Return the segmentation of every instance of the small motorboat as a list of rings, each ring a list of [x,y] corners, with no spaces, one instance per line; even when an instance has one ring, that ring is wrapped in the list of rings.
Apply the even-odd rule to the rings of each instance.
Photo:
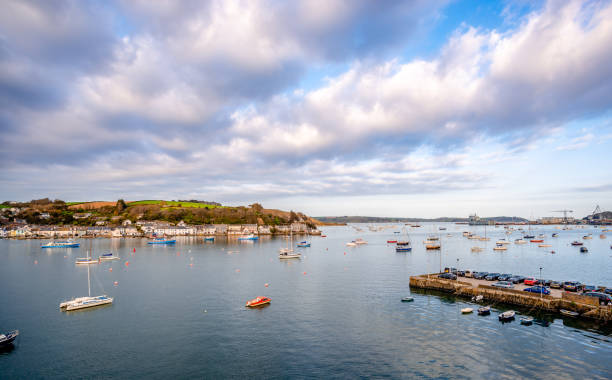
[[[215,237],[206,237],[205,236],[204,241],[214,241],[215,239]]]
[[[583,236],[583,239],[586,240],[592,239],[592,237],[590,234],[588,235]]]
[[[479,302],[483,300],[484,299],[483,295],[479,295],[472,297],[472,301],[475,302]]]
[[[558,237],[558,233],[554,233],[553,232],[552,237]]]
[[[606,235],[604,234],[600,234],[600,238],[603,239],[607,238],[606,237]]]
[[[51,241],[46,244],[42,245],[41,248],[75,248],[80,246],[80,243],[76,243],[71,239],[70,239],[66,241],[56,241],[58,242]]]
[[[549,248],[547,247],[552,247],[552,245],[550,244],[539,244],[538,247],[544,247]]]
[[[245,235],[238,237],[238,240],[243,241],[252,241],[260,239],[258,238],[260,237],[253,235],[255,234],[248,234],[250,235]]]
[[[441,249],[441,245],[439,243],[435,243],[431,242],[433,243],[427,244],[426,243],[426,247],[425,245],[426,250],[439,250]]]
[[[535,238],[535,235],[524,235],[524,237],[522,238],[527,239],[531,239]]]
[[[534,318],[532,317],[522,317],[520,320],[520,324],[523,325],[531,325],[533,324]]]
[[[157,244],[175,244],[177,240],[173,239],[157,238],[153,240],[146,243],[152,245]]]
[[[246,302],[246,307],[257,307],[265,305],[270,303],[271,302],[271,298],[261,296]]]
[[[346,246],[352,247],[356,247],[357,245],[357,244],[353,242],[350,242],[346,243]]]
[[[475,246],[471,248],[471,252],[482,252],[483,250],[483,248],[476,246]]]
[[[297,247],[310,247],[311,244],[310,243],[306,241],[302,241],[302,242],[297,243]]]
[[[414,298],[412,297],[405,297],[401,299],[401,302],[413,302],[414,300]]]
[[[541,239],[531,239],[530,242],[535,243],[541,243],[545,240]]]
[[[117,256],[116,256],[112,253],[108,253],[101,255],[99,258],[100,261],[105,261],[118,260],[121,258]]]
[[[353,242],[358,245],[363,245],[368,244],[368,242],[360,238],[357,239]]]
[[[461,311],[462,314],[468,314],[473,312],[473,308],[469,308],[470,307],[466,308],[462,308]]]
[[[387,240],[387,242],[388,244],[397,243],[397,240]]]
[[[301,258],[301,254],[299,253],[294,253],[293,250],[282,249],[279,254],[279,259],[297,259]]]
[[[498,317],[500,321],[510,321],[515,319],[515,311],[511,310],[499,314],[499,316]]]
[[[527,242],[526,240],[522,239],[515,239],[514,242],[516,244],[526,244]]]
[[[95,264],[99,263],[99,261],[98,259],[94,259],[90,257],[86,258],[77,258],[75,262],[75,264],[80,264],[78,265],[87,264]]]
[[[570,244],[573,246],[579,246],[583,245],[583,243],[578,241],[574,241]]]
[[[482,316],[491,314],[490,313],[490,309],[491,310],[490,306],[485,306],[478,308],[477,313]]]
[[[399,245],[397,246],[396,247],[396,252],[409,252],[413,249],[409,246],[405,246]]]
[[[503,244],[497,244],[493,249],[493,250],[498,251],[503,251],[507,250],[507,247]]]
[[[572,311],[564,309],[560,309],[559,312],[564,316],[570,317],[574,318],[579,316],[580,314],[577,312]]]
[[[12,344],[19,334],[19,330],[15,330],[5,334],[1,333],[0,334],[0,347],[6,347],[12,345]]]
[[[326,235],[321,235],[322,238],[326,238],[328,236]]]
[[[584,253],[588,252],[588,248],[583,246],[581,247],[580,248],[580,252]]]

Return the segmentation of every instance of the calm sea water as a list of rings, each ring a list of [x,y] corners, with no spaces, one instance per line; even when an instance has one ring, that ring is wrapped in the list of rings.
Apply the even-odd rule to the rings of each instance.
[[[599,239],[599,228],[564,231],[541,227],[534,233],[545,233],[552,248],[538,248],[536,244],[517,246],[512,244],[507,252],[493,252],[494,240],[505,236],[502,228],[486,230],[492,239],[482,253],[471,253],[470,248],[478,243],[462,238],[461,232],[468,229],[483,234],[483,228],[446,224],[447,231],[438,231],[436,226],[425,224],[422,228],[409,230],[414,247],[413,253],[396,253],[386,240],[398,238],[399,227],[371,233],[364,224],[360,233],[351,227],[324,227],[327,238],[313,237],[301,260],[281,261],[277,258],[278,249],[287,244],[283,238],[263,238],[254,243],[219,240],[211,244],[195,238],[181,238],[175,246],[148,246],[145,239],[94,239],[94,256],[111,250],[122,256],[120,261],[91,265],[93,295],[104,292],[116,298],[114,304],[92,310],[68,313],[59,311],[58,304],[69,297],[87,295],[87,268],[74,265],[75,258],[85,256],[90,240],[82,240],[80,249],[40,249],[41,241],[0,240],[0,330],[20,329],[21,335],[14,349],[0,354],[0,378],[230,378],[305,378],[405,377],[416,378],[494,378],[505,377],[609,379],[612,375],[612,340],[609,327],[547,315],[537,316],[552,321],[549,327],[499,323],[496,316],[460,315],[460,310],[471,302],[440,293],[409,291],[408,276],[437,270],[444,266],[535,275],[543,268],[543,277],[612,286],[612,254],[610,238]],[[442,237],[442,252],[425,252],[422,240],[434,231]],[[244,308],[244,302],[261,294],[273,298],[270,306],[253,310]],[[582,254],[568,243],[592,232],[593,239],[584,241],[590,253]],[[359,236],[370,243],[353,249],[344,244]],[[401,303],[400,298],[412,293],[414,303]],[[559,238],[550,238],[551,232],[559,232]],[[507,309],[501,305],[495,305],[497,311]]]

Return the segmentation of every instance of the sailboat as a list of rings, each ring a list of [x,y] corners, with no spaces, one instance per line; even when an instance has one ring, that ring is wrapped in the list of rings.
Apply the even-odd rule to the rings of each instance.
[[[86,253],[88,253],[88,257],[84,258],[77,258],[75,264],[95,264],[99,263],[99,259],[97,260],[93,259],[90,255],[92,245],[90,240],[90,250]]]
[[[288,259],[301,258],[301,254],[299,253],[295,253],[293,249],[289,247],[292,247],[292,231],[290,231],[290,238],[288,244],[286,248],[280,248],[279,253],[279,259]]]
[[[489,241],[490,239],[491,238],[487,238],[486,231],[486,224],[484,227],[484,237],[480,237],[479,240],[482,241]]]
[[[88,278],[88,297],[82,297],[74,298],[71,300],[60,303],[60,309],[63,311],[70,311],[93,307],[109,304],[113,302],[113,298],[106,295],[91,297],[90,268],[88,264],[87,268]],[[91,248],[91,241],[90,246]]]

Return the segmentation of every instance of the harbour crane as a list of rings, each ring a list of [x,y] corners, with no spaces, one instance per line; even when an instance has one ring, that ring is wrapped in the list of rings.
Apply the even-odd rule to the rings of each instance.
[[[564,217],[563,216],[564,223],[568,224],[568,216],[567,218],[568,213],[572,213],[574,212],[573,210],[563,209],[564,210],[560,210],[550,211],[553,212],[558,212],[563,213]]]

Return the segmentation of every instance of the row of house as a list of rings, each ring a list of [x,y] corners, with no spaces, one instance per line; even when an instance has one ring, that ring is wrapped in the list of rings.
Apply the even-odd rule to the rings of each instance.
[[[134,237],[155,235],[160,236],[193,236],[212,235],[235,236],[254,234],[258,235],[281,234],[307,234],[318,235],[320,231],[310,228],[304,223],[297,222],[290,225],[272,226],[251,224],[239,225],[216,224],[210,225],[189,225],[181,221],[176,226],[166,222],[148,221],[139,221],[134,224],[126,220],[121,226],[111,227],[98,225],[93,227],[73,226],[42,226],[22,224],[14,224],[5,228],[0,228],[0,238],[46,238],[50,239],[63,238],[94,237]]]

